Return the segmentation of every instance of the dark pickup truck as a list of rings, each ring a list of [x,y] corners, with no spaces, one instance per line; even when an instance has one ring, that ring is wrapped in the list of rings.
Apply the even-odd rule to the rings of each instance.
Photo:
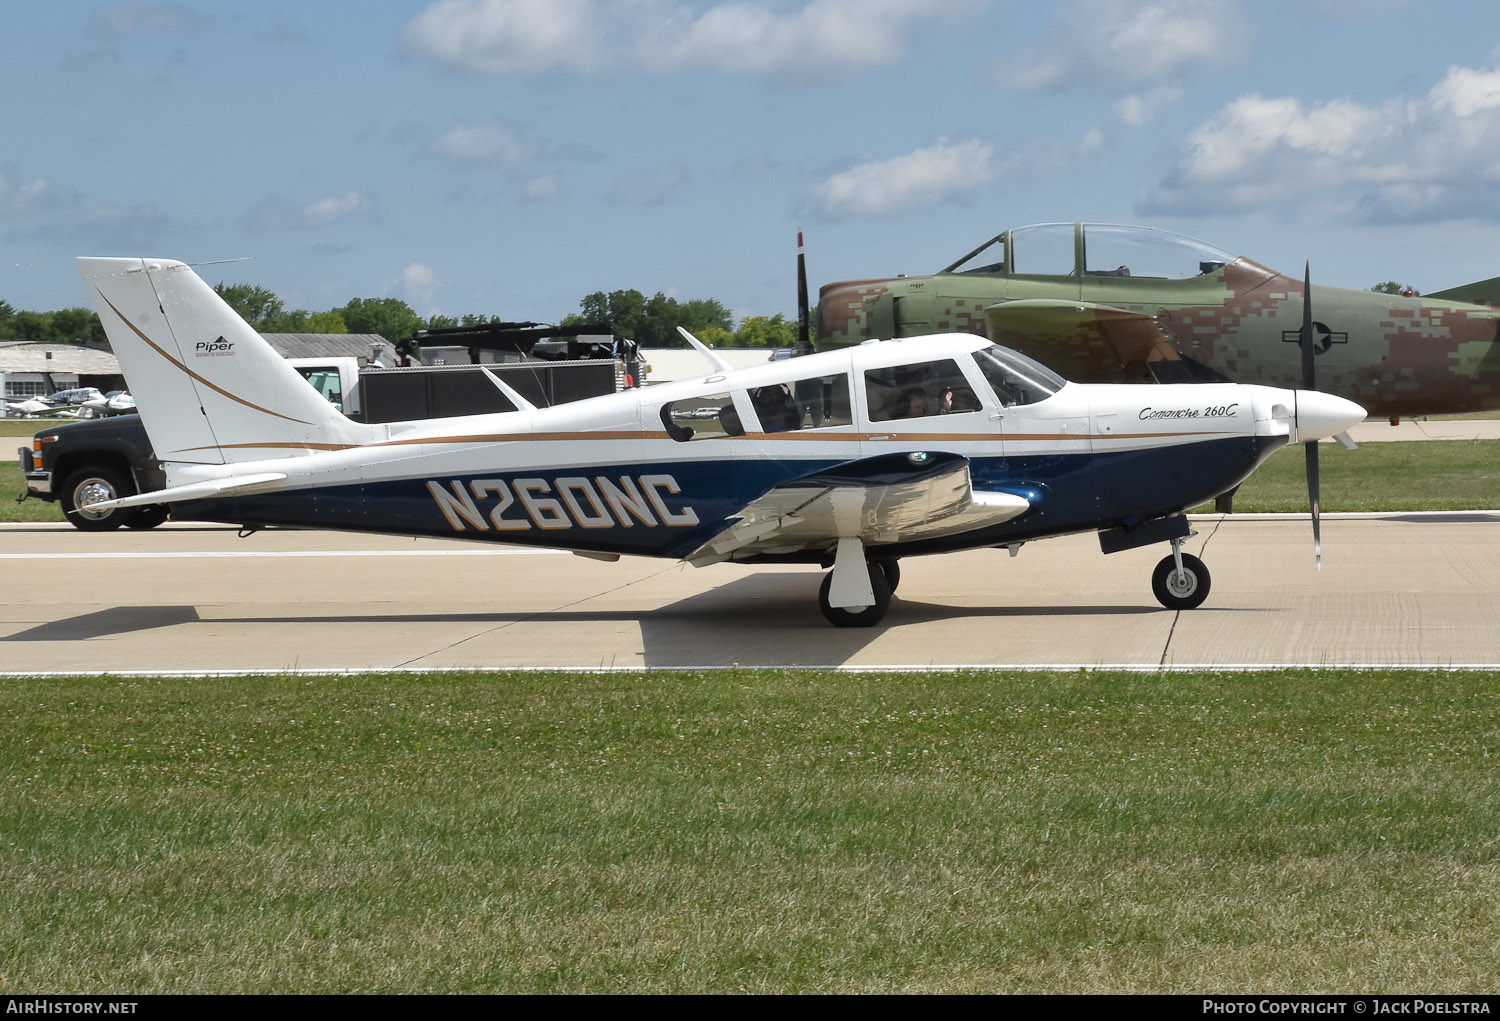
[[[93,503],[165,487],[165,477],[138,414],[65,423],[36,432],[30,447],[20,448],[20,462],[27,481],[27,496],[58,501],[72,524],[83,530],[106,530],[120,527],[151,528],[167,520],[168,508],[164,505],[103,511],[79,510]]]

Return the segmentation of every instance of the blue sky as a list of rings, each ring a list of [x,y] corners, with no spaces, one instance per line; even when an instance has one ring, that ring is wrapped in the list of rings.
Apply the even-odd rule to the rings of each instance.
[[[738,315],[793,313],[795,233],[805,228],[812,287],[837,279],[935,271],[1006,226],[1079,219],[1168,227],[1294,274],[1310,259],[1316,281],[1358,288],[1392,277],[1430,291],[1500,273],[1500,3],[1390,0],[1062,0],[1053,4],[999,0],[367,0],[363,2],[10,2],[0,8],[0,76],[7,99],[0,127],[0,298],[27,310],[88,304],[72,256],[151,255],[201,263],[204,278],[269,286],[294,307],[322,310],[356,297],[400,296],[422,314],[471,312],[554,322],[592,290],[624,288],[724,301]]]

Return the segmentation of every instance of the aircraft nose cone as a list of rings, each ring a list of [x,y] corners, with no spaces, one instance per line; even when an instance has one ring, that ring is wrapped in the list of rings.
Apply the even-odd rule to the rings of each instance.
[[[1296,436],[1294,442],[1308,442],[1327,438],[1345,431],[1364,420],[1366,413],[1365,409],[1356,403],[1341,397],[1316,391],[1298,390],[1296,394]]]

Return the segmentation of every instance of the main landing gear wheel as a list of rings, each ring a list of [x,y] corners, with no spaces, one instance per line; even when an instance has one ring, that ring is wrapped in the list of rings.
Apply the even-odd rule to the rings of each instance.
[[[878,565],[884,575],[890,590],[893,594],[897,590],[901,576],[901,571],[898,560],[891,559],[878,561]]]
[[[1205,564],[1197,557],[1184,553],[1181,557],[1183,571],[1179,574],[1174,556],[1169,555],[1159,562],[1153,572],[1152,579],[1153,594],[1164,607],[1175,610],[1193,609],[1201,605],[1209,593],[1211,581],[1210,574]]]
[[[879,564],[871,563],[867,565],[875,602],[872,606],[857,608],[835,607],[829,604],[829,596],[832,580],[832,571],[825,576],[819,589],[819,607],[825,618],[833,625],[843,627],[870,627],[880,622],[888,611],[891,600],[891,586],[888,582],[886,572]]]
[[[157,527],[168,519],[170,509],[164,504],[155,504],[137,508],[124,520],[125,527],[133,529],[148,529]]]

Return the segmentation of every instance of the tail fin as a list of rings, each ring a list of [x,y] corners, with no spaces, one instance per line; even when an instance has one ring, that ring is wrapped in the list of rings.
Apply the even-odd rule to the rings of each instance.
[[[1490,278],[1423,295],[1424,298],[1448,301],[1456,301],[1484,305],[1500,305],[1500,278]]]
[[[80,258],[76,261],[134,396],[157,456],[163,461],[222,464],[287,457],[357,445],[373,439],[373,429],[346,419],[304,379],[211,288],[183,263],[163,259]]]

